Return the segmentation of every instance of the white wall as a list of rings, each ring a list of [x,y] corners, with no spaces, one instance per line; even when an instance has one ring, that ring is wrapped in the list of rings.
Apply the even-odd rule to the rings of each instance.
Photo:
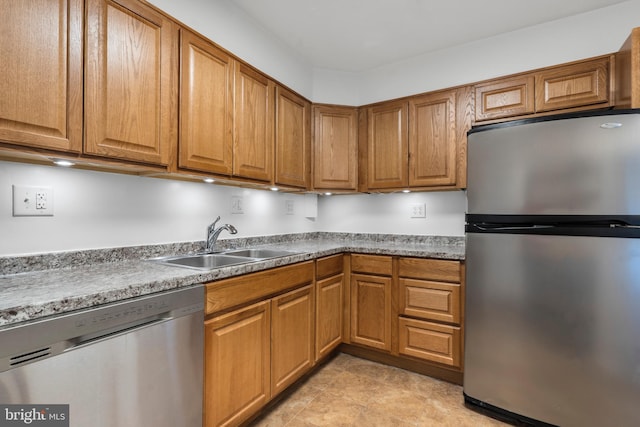
[[[218,215],[222,216],[221,223],[232,223],[238,230],[237,237],[316,231],[315,222],[304,217],[304,196],[267,191],[244,189],[205,183],[187,182],[45,166],[29,165],[0,161],[0,256],[55,251],[113,247],[204,240],[207,226]],[[13,184],[27,186],[49,186],[53,188],[54,217],[12,217],[12,188]],[[232,196],[241,196],[244,203],[244,214],[231,214]],[[294,204],[294,215],[285,215],[285,200],[292,200]],[[229,237],[223,232],[222,238]]]
[[[463,191],[440,192],[373,194],[320,196],[318,215],[318,228],[325,231],[371,233],[458,236],[464,235],[464,214],[466,210],[466,197]],[[412,204],[425,204],[426,218],[410,218]]]

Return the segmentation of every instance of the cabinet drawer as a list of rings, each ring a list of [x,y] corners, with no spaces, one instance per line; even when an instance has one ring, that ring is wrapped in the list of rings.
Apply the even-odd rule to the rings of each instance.
[[[206,315],[264,299],[290,289],[313,282],[313,262],[309,261],[231,278],[209,283],[206,286]]]
[[[609,102],[608,84],[609,76],[609,59],[601,59],[592,61],[578,63],[566,66],[558,67],[542,72],[536,73],[535,80],[536,93],[535,98],[536,112],[554,110]]]
[[[400,279],[399,283],[400,287],[400,302],[401,314],[408,316],[417,317],[425,319],[460,324],[460,285],[456,284],[410,279]]]
[[[322,258],[316,261],[316,279],[320,279],[339,274],[343,273],[343,254],[336,255]]]
[[[534,113],[534,75],[526,75],[491,82],[475,86],[475,115],[476,121],[487,120]]]
[[[399,276],[403,277],[441,281],[460,283],[460,262],[451,260],[424,259],[418,258],[401,258],[399,261]]]
[[[351,254],[351,270],[354,272],[360,272],[364,273],[391,276],[392,274],[392,257],[388,256],[371,255]]]
[[[458,368],[460,367],[461,357],[461,337],[460,328],[456,327],[401,317],[399,319],[399,353],[405,355],[414,357]]]

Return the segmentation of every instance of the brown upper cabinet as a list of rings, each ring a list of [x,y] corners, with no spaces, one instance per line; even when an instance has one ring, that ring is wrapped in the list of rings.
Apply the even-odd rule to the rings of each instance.
[[[357,107],[346,107],[326,105],[314,105],[313,110],[314,129],[313,140],[313,189],[325,190],[357,191],[358,178],[358,143],[357,139],[358,111]]]
[[[233,93],[234,61],[232,57],[206,40],[189,31],[181,29],[180,34],[181,41],[180,58],[181,66],[178,167],[224,175],[232,175],[233,126]]]
[[[616,56],[616,63],[615,67],[616,75],[616,92],[615,103],[617,107],[630,108],[640,108],[640,27],[633,29],[630,35],[625,41]]]
[[[271,182],[273,178],[274,124],[274,106],[275,86],[274,82],[245,64],[237,63],[235,71],[234,110],[233,175],[260,181]]]
[[[0,94],[0,140],[17,145],[79,153],[82,149],[82,50],[83,0],[42,1],[38,0],[7,0],[0,3],[0,15],[3,21],[0,42]]]
[[[305,189],[310,187],[310,154],[311,126],[311,103],[289,90],[276,85],[276,131],[275,154],[275,184],[296,187]]]
[[[475,85],[475,120],[480,121],[527,115],[569,109],[602,108],[612,105],[610,93],[610,55],[589,60],[552,67],[521,75],[493,80]]]
[[[86,0],[87,23],[85,37],[85,108],[84,112],[85,140],[85,153],[105,157],[159,165],[168,165],[171,147],[175,144],[177,136],[177,70],[176,63],[177,51],[177,26],[169,19],[145,4],[135,0]]]
[[[466,184],[465,164],[466,146],[466,132],[471,126],[471,111],[470,104],[473,96],[469,86],[460,88],[429,93],[402,100],[385,103],[367,108],[366,121],[367,178],[366,183],[368,189],[435,188],[463,188]]]
[[[402,188],[408,186],[408,103],[406,100],[387,102],[366,109],[367,125],[366,129],[367,169],[367,189]]]

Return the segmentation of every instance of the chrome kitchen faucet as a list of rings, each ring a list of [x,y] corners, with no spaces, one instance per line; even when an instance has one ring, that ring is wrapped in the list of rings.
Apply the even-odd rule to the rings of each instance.
[[[237,230],[234,226],[230,224],[226,224],[222,225],[216,229],[215,227],[217,223],[221,218],[219,215],[214,222],[207,227],[207,234],[206,247],[205,249],[206,253],[211,253],[215,252],[215,248],[216,242],[220,234],[223,230],[227,230],[231,234],[236,234]]]

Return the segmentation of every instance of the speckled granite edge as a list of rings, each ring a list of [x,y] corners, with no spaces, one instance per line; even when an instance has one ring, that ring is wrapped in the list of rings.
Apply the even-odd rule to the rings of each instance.
[[[0,275],[15,274],[38,271],[65,268],[70,268],[88,265],[146,259],[177,254],[186,254],[200,252],[204,249],[204,241],[190,242],[97,249],[0,257]],[[218,247],[223,250],[272,244],[290,243],[307,240],[329,239],[346,243],[352,242],[367,243],[385,243],[395,245],[406,245],[426,244],[434,246],[464,246],[464,236],[435,236],[356,233],[318,232],[304,233],[273,235],[219,240]]]

